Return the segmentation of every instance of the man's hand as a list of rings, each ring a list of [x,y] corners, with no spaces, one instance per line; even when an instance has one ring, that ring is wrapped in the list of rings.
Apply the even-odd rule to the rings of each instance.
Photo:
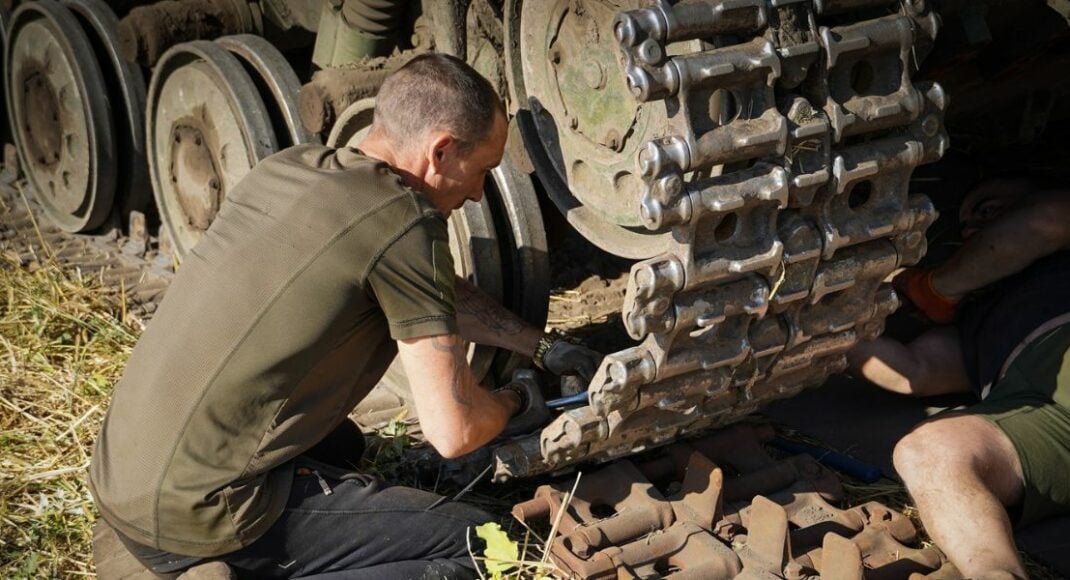
[[[502,433],[504,437],[510,437],[531,432],[548,423],[551,418],[551,413],[546,404],[538,384],[531,371],[516,371],[512,381],[497,391],[498,393],[514,395],[519,402],[519,409],[513,416]]]
[[[534,358],[536,365],[558,376],[572,374],[578,375],[583,381],[585,387],[589,384],[604,357],[601,353],[581,345],[573,343],[563,336],[546,335],[543,338]]]
[[[915,313],[918,317],[930,322],[944,325],[949,324],[953,321],[958,301],[944,296],[934,288],[932,280],[933,271],[913,268],[907,268],[893,278],[892,283],[899,295],[915,309]]]

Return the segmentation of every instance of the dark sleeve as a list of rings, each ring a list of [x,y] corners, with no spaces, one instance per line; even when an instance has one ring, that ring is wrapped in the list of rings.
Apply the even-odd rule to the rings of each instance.
[[[449,248],[447,228],[444,220],[430,217],[418,221],[384,250],[367,275],[367,284],[386,316],[392,338],[398,340],[457,333],[454,299],[454,283],[455,277],[453,261]]]

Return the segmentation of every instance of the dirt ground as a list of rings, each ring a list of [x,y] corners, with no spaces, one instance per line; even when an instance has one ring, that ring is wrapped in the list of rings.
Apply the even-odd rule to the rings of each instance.
[[[548,235],[551,239],[552,249],[549,255],[552,279],[547,325],[577,336],[591,347],[602,352],[612,352],[635,344],[628,336],[621,318],[621,314],[631,261],[608,254],[592,244],[572,229],[557,223],[558,217],[548,216]]]

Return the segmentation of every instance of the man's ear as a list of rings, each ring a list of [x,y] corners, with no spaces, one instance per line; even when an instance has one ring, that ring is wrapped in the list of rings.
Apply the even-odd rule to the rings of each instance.
[[[451,161],[451,156],[455,154],[456,145],[456,141],[453,136],[446,132],[437,132],[432,135],[427,147],[427,157],[430,168],[435,174],[443,174],[445,171],[445,165]]]

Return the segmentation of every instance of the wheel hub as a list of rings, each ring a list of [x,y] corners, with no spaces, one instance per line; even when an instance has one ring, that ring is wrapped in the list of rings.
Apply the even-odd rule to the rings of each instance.
[[[664,103],[638,104],[628,91],[613,27],[616,13],[637,6],[640,0],[559,0],[552,3],[522,2],[518,28],[508,28],[507,47],[518,42],[520,50],[513,53],[513,69],[522,71],[523,84],[512,81],[520,105],[530,107],[532,121],[519,124],[537,173],[547,188],[548,195],[576,229],[602,249],[624,257],[643,260],[664,250],[671,240],[666,233],[646,230],[639,210],[644,186],[635,164],[638,148],[668,123]]]
[[[21,84],[26,105],[26,116],[24,120],[24,128],[28,137],[27,144],[30,154],[30,161],[43,169],[51,170],[59,163],[63,134],[62,124],[60,120],[60,109],[54,88],[37,63],[28,64]]]
[[[187,118],[175,124],[172,130],[173,144],[171,151],[170,178],[175,188],[177,197],[188,225],[195,230],[202,232],[206,230],[217,214],[224,195],[216,157],[198,121],[194,119]]]
[[[227,193],[248,173],[252,166],[278,149],[278,142],[271,125],[270,114],[254,83],[237,58],[220,45],[206,41],[195,41],[172,47],[157,64],[149,89],[147,109],[147,146],[154,191],[162,222],[173,240],[179,257],[183,256],[199,241],[224,202]]]
[[[563,104],[566,124],[569,129],[597,144],[616,152],[622,151],[635,123],[638,108],[623,82],[610,82],[609,74],[620,78],[620,73],[614,65],[618,58],[611,27],[606,27],[606,23],[612,23],[615,11],[600,3],[569,2],[561,4],[555,34],[550,44],[549,55],[555,83]]]

